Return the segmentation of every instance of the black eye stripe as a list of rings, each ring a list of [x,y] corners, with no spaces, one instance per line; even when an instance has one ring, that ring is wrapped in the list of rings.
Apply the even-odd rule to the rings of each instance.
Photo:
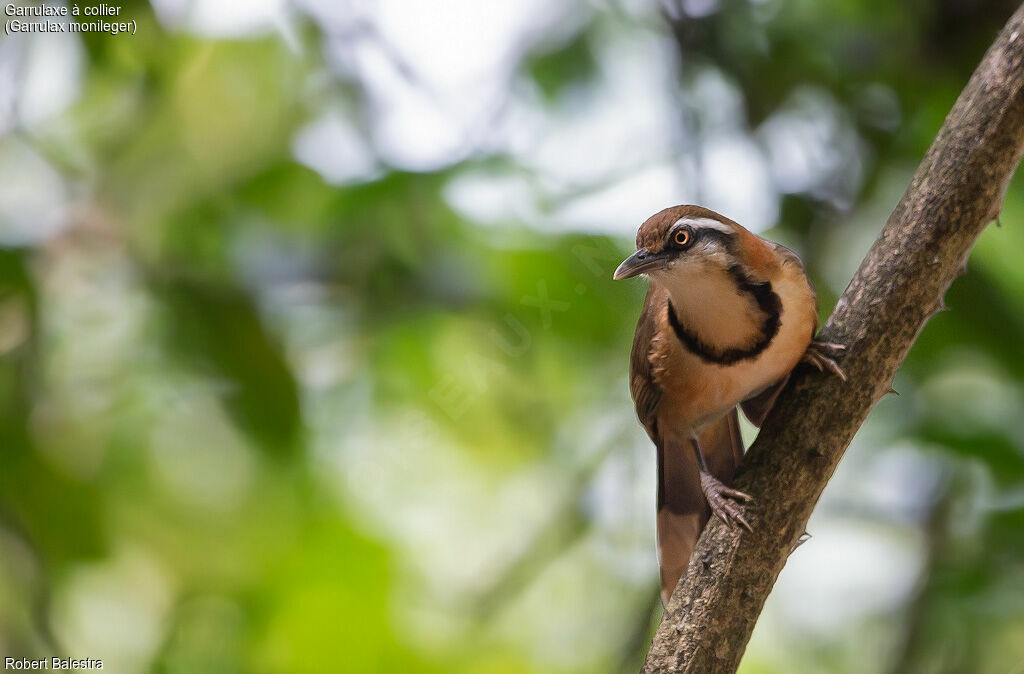
[[[728,248],[734,240],[734,236],[713,228],[705,228],[700,231],[700,238],[714,240],[719,242]]]
[[[683,247],[687,247],[698,241],[705,240],[714,240],[720,243],[726,248],[730,248],[734,241],[733,235],[726,233],[714,228],[708,227],[702,227],[694,228],[687,226],[674,229],[669,238],[669,245],[676,248]],[[686,231],[690,236],[684,243],[680,243],[677,239],[680,233]]]

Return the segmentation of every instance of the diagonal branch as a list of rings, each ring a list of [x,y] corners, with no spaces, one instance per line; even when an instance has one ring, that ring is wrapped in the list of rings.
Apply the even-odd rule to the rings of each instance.
[[[822,339],[848,346],[842,362],[848,381],[800,369],[782,394],[746,458],[736,486],[755,497],[760,505],[753,534],[712,521],[704,532],[659,627],[645,663],[644,672],[734,673],[766,598],[843,453],[874,405],[889,391],[893,376],[928,319],[943,307],[943,297],[951,282],[964,270],[966,258],[976,238],[999,213],[1007,186],[1024,150],[1024,9],[1022,5],[1003,29],[956,102],[903,197],[822,330]]]

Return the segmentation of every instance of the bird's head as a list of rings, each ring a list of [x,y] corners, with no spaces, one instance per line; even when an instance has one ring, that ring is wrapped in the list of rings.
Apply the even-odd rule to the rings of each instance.
[[[708,209],[692,205],[683,205],[665,209],[646,220],[639,229],[636,240],[637,251],[621,263],[614,273],[615,281],[645,274],[654,279],[665,279],[668,275],[693,273],[712,266],[725,269],[746,261],[741,259],[749,232],[733,221]]]
[[[667,300],[669,321],[676,333],[704,358],[719,363],[757,355],[772,339],[779,329],[784,297],[808,309],[805,323],[812,332],[815,321],[815,300],[801,263],[795,254],[752,233],[733,221],[706,208],[687,205],[665,209],[645,221],[637,234],[637,251],[619,265],[614,274],[616,280],[645,274]]]

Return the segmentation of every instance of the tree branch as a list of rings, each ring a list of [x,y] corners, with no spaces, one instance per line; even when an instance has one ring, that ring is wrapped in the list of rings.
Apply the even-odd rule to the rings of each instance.
[[[848,382],[800,368],[780,397],[744,460],[736,487],[754,496],[759,505],[752,534],[713,520],[704,531],[683,578],[672,597],[645,661],[644,672],[734,673],[765,601],[843,453],[872,408],[889,391],[893,376],[928,319],[944,307],[942,298],[952,281],[963,272],[968,253],[979,233],[999,214],[1007,186],[1024,150],[1024,5],[1010,19],[960,95],[904,195],[822,330],[821,339],[848,346],[842,362]]]

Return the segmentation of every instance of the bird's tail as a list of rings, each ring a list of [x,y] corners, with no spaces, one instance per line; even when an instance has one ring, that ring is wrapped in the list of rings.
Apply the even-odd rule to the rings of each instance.
[[[658,445],[658,468],[659,478],[657,528],[663,604],[667,604],[686,567],[702,530],[710,515],[710,510],[701,488],[697,462],[692,447]],[[737,411],[733,409],[730,413],[708,426],[700,433],[699,438],[708,467],[714,476],[725,484],[730,484],[744,451],[738,421]]]

